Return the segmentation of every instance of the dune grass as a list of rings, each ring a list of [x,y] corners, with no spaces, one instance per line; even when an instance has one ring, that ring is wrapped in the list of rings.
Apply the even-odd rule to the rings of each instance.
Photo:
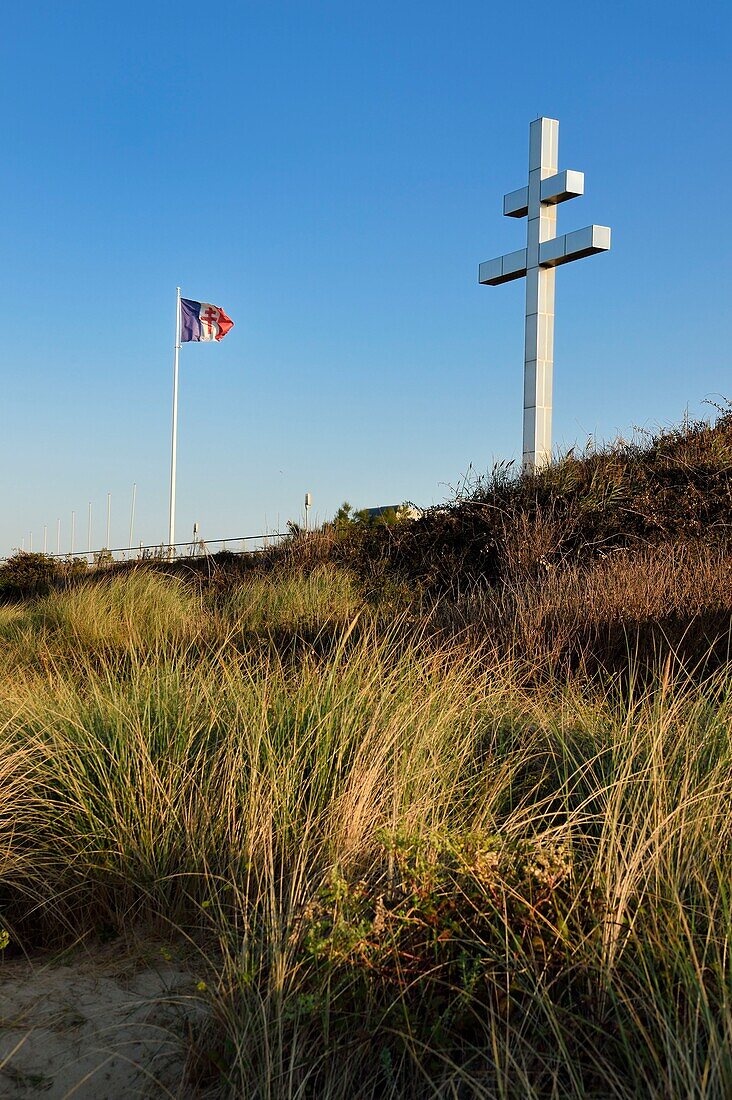
[[[193,1038],[188,1093],[270,1098],[579,1097],[725,1097],[732,1094],[732,1009],[730,1005],[732,712],[729,669],[695,679],[669,657],[652,678],[564,676],[528,682],[521,664],[473,641],[444,641],[408,614],[385,622],[348,572],[328,566],[303,577],[254,577],[232,592],[206,594],[176,579],[142,571],[0,609],[0,921],[15,949],[31,950],[150,924],[180,930],[201,952],[210,1022]]]

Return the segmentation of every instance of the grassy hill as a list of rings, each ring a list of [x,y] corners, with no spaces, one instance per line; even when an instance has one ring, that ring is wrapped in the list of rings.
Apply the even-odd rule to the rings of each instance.
[[[178,577],[213,601],[244,582],[259,591],[269,590],[267,578],[284,594],[278,603],[302,601],[303,579],[327,565],[359,589],[369,608],[383,619],[402,613],[413,623],[426,624],[427,633],[460,634],[474,645],[491,646],[524,661],[527,669],[558,674],[569,669],[617,671],[627,667],[629,650],[652,667],[665,651],[692,665],[701,661],[706,668],[726,661],[732,591],[730,548],[732,525],[732,412],[721,410],[716,423],[696,422],[581,455],[571,454],[536,476],[526,477],[504,465],[466,485],[451,503],[428,511],[418,521],[369,522],[365,514],[342,510],[336,520],[309,534],[294,527],[287,540],[258,555],[221,554],[176,562],[120,563],[90,572],[81,558],[59,563],[42,555],[20,554],[0,569],[0,599],[15,600],[101,581],[142,568]],[[321,629],[317,614],[310,629],[303,620],[267,625],[285,645],[290,632],[295,643]]]
[[[732,745],[729,645],[732,422],[725,413],[713,428],[696,423],[647,441],[566,459],[533,479],[498,470],[447,507],[405,523],[347,522],[291,537],[265,555],[84,571],[25,555],[0,570],[6,601],[0,609],[0,925],[9,941],[4,953],[51,951],[78,939],[125,941],[149,928],[198,951],[206,1021],[188,1036],[191,1053],[183,1095],[309,1098],[727,1097],[732,1094],[732,1000],[730,996]]]

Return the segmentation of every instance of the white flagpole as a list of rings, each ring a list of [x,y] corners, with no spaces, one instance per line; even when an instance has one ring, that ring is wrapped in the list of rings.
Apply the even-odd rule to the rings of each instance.
[[[179,357],[181,330],[181,288],[177,286],[176,315],[176,323],[174,351],[173,404],[172,421],[171,466],[169,522],[168,543],[170,556],[172,556],[175,543],[175,514],[176,480],[177,423],[178,389]]]

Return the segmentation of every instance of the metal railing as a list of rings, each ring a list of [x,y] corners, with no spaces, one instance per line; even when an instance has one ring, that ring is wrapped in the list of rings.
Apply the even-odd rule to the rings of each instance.
[[[45,553],[44,557],[60,561],[83,560],[91,567],[101,567],[120,561],[160,560],[160,561],[203,557],[222,552],[237,554],[261,552],[277,544],[285,536],[284,532],[271,532],[269,533],[212,540],[196,538],[169,546],[165,543],[151,544],[141,544],[133,547],[103,548],[96,550],[78,550],[55,553]],[[7,562],[10,557],[2,557],[0,562]]]

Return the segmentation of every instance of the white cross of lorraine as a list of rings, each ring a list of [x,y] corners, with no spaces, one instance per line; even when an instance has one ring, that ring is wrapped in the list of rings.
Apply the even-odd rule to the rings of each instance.
[[[528,216],[526,248],[480,264],[479,284],[496,285],[526,276],[523,449],[523,467],[530,471],[550,463],[552,451],[552,398],[555,284],[555,266],[610,249],[611,229],[596,225],[556,237],[556,204],[584,194],[584,174],[576,171],[558,172],[558,120],[541,117],[530,124],[529,161],[529,184],[505,196],[503,214],[510,217]]]

